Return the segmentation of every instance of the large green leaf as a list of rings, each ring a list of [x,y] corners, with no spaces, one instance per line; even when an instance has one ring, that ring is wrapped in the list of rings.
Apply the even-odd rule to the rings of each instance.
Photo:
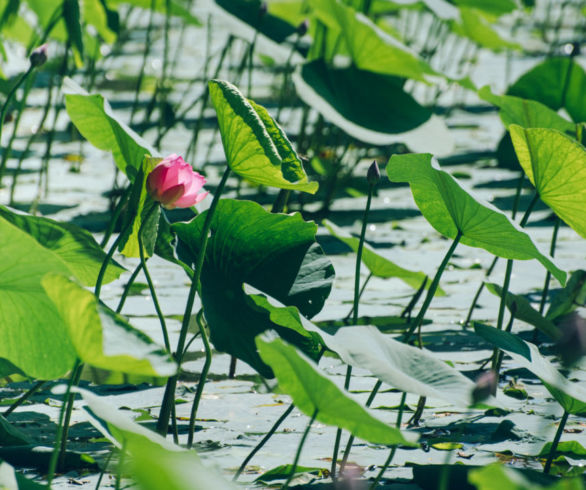
[[[277,306],[262,296],[251,296],[257,305],[270,312],[271,320],[278,325],[300,329],[317,334],[329,349],[335,352],[346,364],[369,371],[372,375],[396,389],[432,398],[441,399],[460,407],[469,407],[472,403],[472,394],[475,384],[462,374],[428,351],[404,344],[395,340],[372,326],[352,326],[339,328],[333,334],[329,334],[301,316],[296,308]],[[483,402],[488,405],[499,405],[496,399],[492,398]]]
[[[570,132],[575,133],[575,125],[570,122],[545,105],[537,101],[508,95],[500,96],[493,94],[488,86],[484,86],[478,91],[478,95],[483,99],[500,108],[499,114],[505,126],[509,127],[512,123],[527,128],[545,128],[556,129],[563,132]]]
[[[369,442],[389,445],[398,444],[409,446],[414,446],[415,437],[405,434],[375,417],[360,404],[339,388],[324,374],[319,370],[315,364],[292,346],[277,338],[265,338],[258,336],[256,342],[261,356],[272,368],[278,380],[280,389],[291,396],[296,407],[310,417],[317,411],[316,420],[325,424],[340,427],[347,430],[355,436]]]
[[[270,39],[278,43],[282,43],[287,38],[297,31],[297,24],[293,25],[282,18],[274,15],[269,11],[264,13],[264,15],[259,15],[262,3],[261,0],[214,0],[220,7],[230,14]]]
[[[305,222],[299,214],[289,215],[270,213],[254,202],[223,199],[219,202],[211,222],[211,232],[201,279],[201,296],[207,321],[210,327],[211,339],[217,349],[235,355],[251,365],[266,377],[272,377],[272,371],[259,358],[254,341],[254,337],[269,328],[277,329],[287,340],[301,346],[311,355],[317,356],[317,347],[312,336],[278,327],[269,320],[268,314],[254,306],[243,291],[243,283],[248,284],[288,305],[297,306],[303,314],[311,317],[320,311],[331,289],[334,275],[333,267],[315,240],[317,225],[312,222]],[[204,212],[188,223],[175,223],[172,227],[179,239],[178,256],[184,263],[193,264],[199,252],[201,231],[208,212]]]
[[[523,169],[535,187],[541,198],[554,212],[580,235],[586,238],[586,218],[584,211],[586,204],[586,149],[575,140],[556,130],[539,128],[525,129],[516,125],[511,125],[509,129],[517,157]]]
[[[115,116],[109,104],[100,94],[88,94],[76,84],[68,79],[65,84],[66,93],[65,102],[68,114],[74,124],[82,135],[97,148],[105,151],[112,152],[115,162],[119,169],[124,172],[132,182],[135,178],[146,155],[159,156],[157,152],[153,149],[139,136]]]
[[[554,340],[559,340],[561,336],[561,332],[552,321],[546,318],[533,308],[529,301],[525,297],[514,294],[508,291],[505,299],[505,303],[507,307],[516,318],[534,326]],[[487,289],[493,294],[501,298],[504,292],[499,285],[492,283],[486,283]]]
[[[218,474],[213,469],[205,467],[201,462],[195,451],[183,449],[167,440],[163,437],[131,420],[127,414],[117,410],[108,402],[86,390],[78,390],[81,394],[89,409],[92,416],[92,422],[105,436],[113,440],[118,447],[122,447],[130,455],[129,462],[129,471],[138,484],[138,488],[145,490],[183,490],[187,489],[196,490],[225,489],[230,490],[238,488]]]
[[[319,19],[331,27],[334,21],[344,40],[354,65],[362,70],[387,75],[394,75],[421,81],[426,81],[426,75],[438,75],[431,67],[414,52],[384,31],[361,13],[337,0],[311,0],[310,3]]]
[[[586,122],[586,104],[584,104],[584,93],[586,93],[586,73],[580,64],[568,57],[553,57],[545,60],[520,77],[508,90],[509,95],[536,100],[555,110],[564,107],[575,122]]]
[[[586,304],[586,271],[582,270],[573,271],[564,288],[554,293],[548,310],[546,316],[549,320],[554,321],[563,316],[572,312],[577,308]]]
[[[4,219],[0,217],[0,304],[0,358],[4,358],[28,375],[40,379],[53,379],[62,376],[73,366],[75,359],[75,351],[56,308],[41,285],[41,280],[45,274],[52,272],[64,274],[71,274],[69,268],[56,254],[42,246],[32,237]]]
[[[440,233],[452,239],[456,237],[459,230],[462,234],[461,242],[470,246],[482,248],[497,256],[509,259],[521,260],[538,259],[563,285],[567,274],[557,267],[550,258],[539,251],[529,236],[515,224],[503,213],[488,203],[483,203],[463,189],[451,175],[441,170],[430,154],[392,155],[387,166],[387,173],[392,182],[409,182],[415,202],[428,222]]]
[[[513,334],[486,325],[475,323],[474,326],[476,333],[507,353],[516,363],[532,372],[541,380],[546,388],[565,410],[572,414],[584,413],[586,409],[586,390],[579,383],[573,382],[566,378],[545,358],[541,354],[536,345],[524,341]]]
[[[62,275],[53,273],[45,276],[42,281],[42,285],[49,297],[54,303],[65,325],[72,343],[80,360],[94,367],[130,374],[160,377],[167,377],[176,373],[176,365],[165,351],[147,336],[127,323],[121,316],[99,303],[95,295]]]
[[[427,277],[423,272],[407,270],[376,253],[369,244],[365,242],[363,247],[362,256],[362,261],[364,264],[375,277],[386,278],[398,278],[414,289],[419,289]],[[333,223],[328,220],[324,220],[323,224],[332,235],[340,240],[351,248],[356,253],[359,246],[359,239],[350,235]],[[438,288],[437,295],[446,295],[441,288]],[[425,288],[429,289],[430,281],[427,281]]]
[[[314,194],[317,190],[318,183],[308,181],[300,159],[283,131],[264,108],[245,98],[236,87],[226,81],[212,80],[209,84],[211,98],[216,110],[222,141],[229,166],[236,173],[250,182],[285,189],[297,190]]]
[[[89,232],[69,223],[61,223],[47,218],[16,213],[0,205],[0,216],[31,236],[41,245],[52,252],[65,263],[68,269],[86,286],[94,286],[106,255]],[[124,269],[112,261],[105,271],[103,283],[108,283],[118,278]]]
[[[449,154],[453,149],[453,139],[444,122],[403,90],[404,80],[391,76],[364,71],[352,66],[345,68],[330,67],[321,60],[315,60],[301,66],[300,70],[293,76],[298,95],[306,104],[316,109],[327,119],[353,137],[371,144],[380,145],[403,142],[416,151],[428,149],[439,155]]]

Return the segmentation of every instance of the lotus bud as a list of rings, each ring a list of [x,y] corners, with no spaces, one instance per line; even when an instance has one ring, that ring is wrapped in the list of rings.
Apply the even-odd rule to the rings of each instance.
[[[297,32],[300,37],[304,36],[307,32],[309,27],[309,21],[308,19],[304,19],[298,26],[297,28]]]
[[[206,180],[203,176],[193,170],[191,166],[184,161],[182,157],[174,154],[167,157],[157,164],[147,177],[147,189],[152,199],[158,202],[167,209],[182,208],[187,208],[193,206],[201,201],[207,196],[208,192],[201,192]]]
[[[379,181],[381,177],[381,175],[379,167],[377,162],[373,160],[373,162],[370,166],[367,173],[367,179],[368,183],[372,186],[376,185]]]
[[[33,68],[39,67],[46,63],[48,59],[48,45],[49,44],[45,43],[33,50],[29,58],[30,63]]]

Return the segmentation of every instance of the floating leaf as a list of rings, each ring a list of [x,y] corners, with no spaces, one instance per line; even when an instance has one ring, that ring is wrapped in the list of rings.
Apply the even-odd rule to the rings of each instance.
[[[64,262],[73,275],[81,281],[86,286],[94,286],[106,255],[89,232],[70,223],[61,223],[47,218],[12,212],[9,208],[0,206],[0,216],[31,236],[41,245],[52,252]],[[124,269],[112,261],[105,271],[103,283],[108,283],[118,278]]]
[[[127,323],[121,316],[99,303],[95,295],[60,274],[48,274],[41,280],[47,294],[54,303],[65,324],[78,358],[90,365],[98,368],[131,374],[160,377],[167,377],[176,373],[176,365],[165,351],[147,336]]]
[[[562,454],[578,459],[586,459],[586,448],[581,444],[577,441],[560,441],[556,448],[556,454]],[[548,456],[551,451],[552,446],[552,442],[547,442],[543,447],[537,456],[545,457]]]
[[[256,341],[260,353],[264,361],[271,366],[278,380],[280,389],[291,396],[296,407],[308,416],[312,416],[317,411],[316,420],[322,423],[339,427],[347,430],[355,436],[369,442],[388,445],[397,444],[409,446],[414,446],[415,437],[406,434],[376,418],[360,404],[351,398],[323,373],[319,371],[315,364],[292,346],[277,338],[263,338],[259,336]]]
[[[53,303],[42,288],[41,280],[46,273],[53,272],[69,275],[70,271],[61,258],[41,245],[32,237],[0,216],[0,306],[0,358],[4,358],[28,375],[40,379],[53,379],[64,375],[73,366],[75,359],[75,352],[63,323]]]
[[[213,80],[209,82],[210,96],[216,110],[223,145],[229,166],[236,173],[250,182],[285,189],[297,190],[313,194],[317,191],[318,183],[308,181],[300,159],[283,131],[264,108],[245,98],[236,87],[226,81]]]
[[[584,104],[584,93],[586,93],[586,73],[581,65],[577,63],[569,57],[552,57],[545,60],[520,77],[508,90],[509,95],[536,100],[556,111],[564,107],[575,123],[586,121],[586,104]]]
[[[281,465],[265,472],[254,480],[256,482],[265,483],[269,483],[280,480],[287,480],[291,474],[294,469],[295,471],[294,475],[298,476],[306,474],[318,478],[323,478],[330,472],[325,468],[309,467],[297,465],[295,468],[290,463],[285,465]]]
[[[556,129],[563,132],[575,132],[575,125],[564,118],[548,107],[536,101],[508,95],[500,96],[493,94],[488,85],[479,90],[478,95],[483,99],[500,108],[499,114],[505,126],[507,127],[514,124],[527,128],[545,128]]]
[[[254,202],[224,199],[219,202],[212,219],[210,236],[201,281],[201,296],[207,321],[210,327],[211,339],[217,349],[234,355],[248,363],[266,377],[272,377],[272,371],[259,358],[253,338],[267,329],[276,327],[268,318],[268,313],[257,310],[244,293],[242,284],[246,283],[276,298],[284,304],[297,306],[306,315],[311,317],[320,311],[331,289],[334,275],[333,267],[315,240],[317,225],[311,222],[305,222],[299,214],[289,215],[270,213]],[[177,249],[180,260],[187,264],[194,263],[199,251],[201,231],[208,212],[204,212],[189,223],[175,223],[172,227],[180,241]],[[280,333],[289,341],[305,347],[307,352],[316,357],[318,349],[311,335],[280,329]]]
[[[534,326],[554,340],[558,340],[561,336],[561,332],[552,321],[543,317],[538,311],[533,308],[528,300],[522,296],[514,294],[508,291],[505,299],[505,303],[507,307],[516,318]],[[501,298],[503,291],[499,285],[492,283],[485,283],[488,290],[493,294]]]
[[[430,154],[392,155],[387,166],[387,172],[390,180],[394,182],[409,182],[415,202],[428,222],[440,233],[454,240],[459,230],[462,234],[461,242],[467,245],[484,249],[493,254],[508,259],[523,260],[536,259],[544,265],[560,283],[565,284],[566,273],[557,267],[550,258],[541,253],[528,235],[515,224],[503,213],[488,203],[483,203],[463,189],[457,181],[446,172],[441,170]]]
[[[362,256],[362,261],[364,264],[375,277],[386,278],[397,277],[414,289],[419,289],[427,276],[423,272],[407,270],[399,266],[378,254],[374,250],[369,244],[365,242],[363,247]],[[333,236],[337,238],[347,245],[356,253],[359,245],[359,239],[350,235],[330,221],[324,220],[323,224]],[[437,295],[445,295],[445,292],[438,287]],[[430,282],[429,280],[424,288],[429,289]]]
[[[130,470],[140,489],[145,490],[184,490],[188,488],[194,490],[224,489],[232,490],[238,487],[223,478],[213,470],[204,466],[194,451],[186,450],[168,441],[163,437],[131,420],[126,414],[113,408],[110,403],[88,391],[78,389],[91,412],[94,425],[110,439],[115,438],[114,442],[130,454]]]
[[[571,414],[586,413],[586,391],[580,384],[572,382],[560,374],[554,366],[545,358],[541,354],[534,344],[526,342],[512,334],[483,324],[475,323],[474,328],[477,334],[504,351],[517,363],[537,376],[543,383],[546,388],[565,410]]]
[[[586,149],[581,144],[557,130],[536,128],[532,129],[525,129],[512,124],[509,129],[516,154],[522,167],[529,179],[535,187],[540,197],[553,211],[582,237],[586,237],[586,219],[583,211],[586,205]]]
[[[453,149],[453,139],[443,120],[421,105],[410,95],[403,90],[404,80],[391,76],[364,71],[352,66],[345,68],[328,67],[322,60],[315,60],[302,65],[299,71],[293,77],[298,95],[306,104],[320,112],[324,117],[353,137],[370,144],[381,145],[402,142],[416,151],[428,149],[439,155],[448,155]]]
[[[65,103],[68,114],[75,126],[84,137],[97,148],[106,151],[112,152],[116,164],[120,170],[126,174],[132,182],[139,171],[146,155],[159,156],[157,152],[153,149],[138,135],[115,116],[109,104],[100,94],[88,94],[70,79],[65,80]]]
[[[15,446],[26,445],[31,444],[31,441],[27,434],[26,434],[16,427],[10,424],[10,423],[4,416],[0,415],[0,446]],[[0,488],[2,488],[1,484]]]

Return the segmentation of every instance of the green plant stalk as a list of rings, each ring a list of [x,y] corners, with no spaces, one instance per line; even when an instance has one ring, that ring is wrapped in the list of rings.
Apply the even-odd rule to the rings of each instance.
[[[548,294],[551,277],[551,272],[547,271],[543,288],[542,296],[540,302],[539,309],[539,313],[543,314]],[[556,216],[555,221],[550,247],[550,255],[553,259],[555,253],[557,238],[560,226],[560,218]]]
[[[298,48],[301,37],[300,33],[297,32],[294,43],[285,64],[284,71],[283,80],[280,89],[279,93],[278,104],[275,120],[279,121],[282,109],[284,105],[285,97],[286,90],[289,78],[289,73],[291,69],[292,61],[294,54]]]
[[[120,457],[118,463],[115,481],[115,490],[120,490],[120,486],[121,484],[124,461],[126,453],[126,449],[127,443],[126,439],[124,439],[122,446],[120,450]]]
[[[120,198],[120,199],[114,210],[114,211],[104,235],[100,243],[100,247],[104,248],[111,236],[114,230],[116,224],[120,216],[125,205],[126,205],[129,198],[133,187],[129,185]]]
[[[116,310],[116,313],[121,313],[126,300],[131,288],[135,281],[144,264],[140,263],[135,269],[129,279],[125,286]]]
[[[230,167],[227,166],[214,196],[206,217],[202,230],[200,250],[198,255],[193,280],[189,291],[175,356],[180,370],[183,357],[184,348],[188,331],[190,318],[196,294],[199,289],[199,284],[207,247],[212,218],[230,173]],[[164,436],[167,434],[171,407],[174,403],[174,395],[179,375],[178,374],[168,379],[156,429],[158,433]],[[200,378],[200,383],[206,381]],[[202,336],[206,334],[202,330]]]
[[[212,350],[209,341],[207,332],[201,320],[201,316],[196,314],[196,319],[204,346],[205,354],[205,359],[204,363],[196,391],[190,415],[187,448],[189,449],[192,447],[197,417],[197,412],[211,363],[212,359]]]
[[[374,184],[369,184],[368,196],[363,216],[361,232],[357,252],[355,267],[354,296],[353,303],[353,323],[355,326],[358,320],[360,292],[360,276],[362,261],[362,256],[368,219],[368,215],[370,210],[374,188]],[[338,427],[336,434],[331,466],[331,477],[334,482],[336,479],[336,471],[340,441],[341,439],[342,429]],[[348,365],[347,367],[344,385],[345,390],[349,390],[352,372],[352,366]]]
[[[124,233],[122,231],[114,241],[107,253],[106,257],[102,263],[96,282],[94,293],[97,298],[101,297],[100,296],[103,281],[106,270],[114,254],[116,249],[119,244]]]
[[[146,65],[151,46],[151,37],[154,15],[155,0],[151,0],[151,4],[149,20],[149,24],[147,28],[141,68],[137,79],[133,103],[131,110],[130,121],[130,126],[132,126],[138,105],[140,91],[145,72]]]
[[[26,82],[23,94],[20,100],[15,121],[14,120],[13,130],[10,137],[7,147],[3,148],[2,157],[0,164],[0,176],[4,175],[6,169],[7,161],[10,155],[17,132],[19,127],[22,114],[24,110],[29,93],[34,82],[36,77],[29,77]]]
[[[167,352],[171,353],[171,348],[165,318],[158,300],[153,282],[147,267],[147,263],[144,251],[142,237],[142,228],[152,212],[152,210],[142,222],[138,234],[139,251],[142,267],[149,289],[161,327],[165,345]]]
[[[360,300],[370,280],[373,276],[373,275],[374,274],[370,273],[369,274],[362,285],[359,294],[358,298]],[[345,318],[345,320],[347,320],[353,316],[354,308],[353,306]],[[357,322],[353,323],[356,324],[356,323]]]
[[[427,284],[429,280],[429,276],[425,276],[425,277],[417,291],[415,292],[410,301],[401,314],[400,318],[407,316],[407,320],[410,321],[411,319],[411,314],[413,309],[419,300],[424,291]]]
[[[441,277],[447,265],[462,237],[462,232],[458,230],[457,234],[440,265],[428,290],[423,304],[415,320],[403,337],[403,342],[408,343],[416,330],[421,327],[426,313],[436,292],[440,282]]]
[[[397,449],[397,445],[393,445],[389,455],[383,466],[372,484],[370,485],[369,490],[373,490],[377,486],[388,467],[393,459]],[[400,403],[398,417],[395,425],[398,430],[401,426],[404,409],[406,398],[406,392],[403,392]]]
[[[292,190],[286,189],[280,189],[280,190],[272,206],[271,213],[279,213],[283,212],[290,196]]]
[[[288,417],[295,407],[292,403],[273,425],[269,431],[265,435],[261,440],[253,449],[245,459],[233,477],[233,481],[236,481],[241,474],[244,470],[250,461],[256,454],[268,441],[287,417]]]
[[[297,449],[296,453],[289,476],[282,488],[282,490],[286,490],[287,489],[295,474],[296,470],[300,457],[305,441],[310,431],[312,425],[316,418],[318,413],[318,409],[316,408],[304,432]]]
[[[114,450],[111,450],[107,458],[101,471],[95,487],[94,490],[98,490],[101,484],[104,475],[107,470],[114,453]]]
[[[48,489],[50,487],[56,471],[58,460],[60,456],[60,451],[63,446],[63,440],[66,440],[68,431],[65,425],[66,413],[72,414],[68,406],[73,404],[68,401],[73,398],[71,394],[71,389],[75,382],[76,374],[81,371],[82,363],[77,357],[72,369],[72,374],[69,379],[67,387],[60,410],[58,426],[53,452],[50,460],[47,479],[48,481]]]
[[[515,220],[518,208],[525,175],[524,171],[522,170],[518,179],[512,210],[511,219]],[[482,281],[478,288],[468,311],[468,313],[463,325],[465,328],[469,325],[475,308],[485,285],[485,281]],[[485,274],[485,279],[487,279],[492,273],[500,257],[495,256]]]
[[[511,313],[509,321],[507,326],[505,330],[507,332],[511,332],[515,319],[516,312],[516,308],[514,304],[512,309],[511,307]],[[501,350],[498,354],[496,364],[494,369],[496,373],[499,373],[501,368],[504,356],[504,354]]]
[[[351,451],[352,445],[355,438],[352,434],[347,443],[340,466],[339,474],[342,474],[344,470],[346,464]],[[382,385],[382,381],[377,380],[367,400],[365,405],[367,408],[370,407],[379,390]]]
[[[44,385],[48,383],[48,381],[37,381],[31,388],[14,402],[3,414],[4,417],[8,417],[14,410],[20,406],[27,400],[35,393],[41,389]]]
[[[557,430],[549,453],[544,468],[544,473],[549,474],[551,468],[552,462],[554,457],[565,426],[569,416],[569,412],[565,410],[561,419]]]
[[[497,320],[497,329],[502,331],[506,302],[514,260],[508,258],[507,262],[503,284]],[[539,195],[536,191],[520,223],[521,228],[525,227],[531,214],[533,209],[539,198]],[[496,369],[498,363],[499,349],[495,347],[493,353],[491,366],[496,373],[498,379],[500,373]]]

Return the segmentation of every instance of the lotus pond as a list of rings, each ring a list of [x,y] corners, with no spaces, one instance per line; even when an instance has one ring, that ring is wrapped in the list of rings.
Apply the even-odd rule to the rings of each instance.
[[[586,151],[584,147],[586,112],[586,3],[578,0],[47,0],[1,0],[2,61],[0,71],[0,489],[70,488],[207,489],[267,488],[364,489],[583,489],[586,457]]]

